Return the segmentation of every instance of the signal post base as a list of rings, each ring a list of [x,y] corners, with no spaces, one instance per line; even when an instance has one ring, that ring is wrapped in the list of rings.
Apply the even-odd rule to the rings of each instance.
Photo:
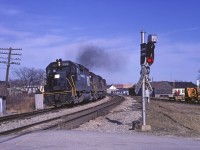
[[[139,130],[144,132],[149,131],[151,130],[151,126],[149,125],[140,125],[139,128]]]

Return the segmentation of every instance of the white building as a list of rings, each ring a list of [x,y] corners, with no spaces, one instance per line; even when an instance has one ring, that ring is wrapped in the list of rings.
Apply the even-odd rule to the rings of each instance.
[[[124,88],[124,85],[122,84],[119,84],[115,85],[111,85],[107,87],[107,94],[111,94],[124,95],[129,95],[129,89],[128,88]]]
[[[197,80],[197,87],[199,87],[200,89],[200,80]]]
[[[110,94],[113,92],[119,90],[113,85],[109,86],[107,89],[107,93]]]

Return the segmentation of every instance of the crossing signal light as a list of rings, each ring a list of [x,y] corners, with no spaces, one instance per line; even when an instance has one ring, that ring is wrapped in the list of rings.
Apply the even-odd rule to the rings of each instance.
[[[146,62],[150,65],[152,65],[154,62],[154,52],[155,46],[153,42],[148,42],[146,46]]]
[[[147,63],[149,64],[153,64],[154,60],[152,57],[148,57],[150,58],[147,58]]]

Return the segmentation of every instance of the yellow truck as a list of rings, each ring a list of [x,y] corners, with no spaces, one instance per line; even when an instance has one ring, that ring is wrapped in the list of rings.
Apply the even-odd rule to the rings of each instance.
[[[200,93],[200,91],[197,91],[200,89],[196,88],[185,88],[185,101],[192,102],[199,102],[199,98],[198,98],[200,95],[197,94]]]

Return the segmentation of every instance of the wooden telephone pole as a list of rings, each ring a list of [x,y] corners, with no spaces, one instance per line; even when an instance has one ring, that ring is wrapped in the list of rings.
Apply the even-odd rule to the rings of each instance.
[[[11,53],[15,50],[23,50],[20,48],[15,48],[9,47],[11,48],[0,48],[0,50],[4,51],[5,51],[7,52],[2,52],[0,51],[0,54],[4,54],[8,56],[7,58],[5,57],[0,57],[0,59],[6,59],[8,60],[6,61],[2,61],[0,60],[0,63],[6,64],[7,65],[6,72],[6,77],[5,81],[6,83],[5,85],[7,89],[8,86],[9,72],[10,66],[11,64],[20,65],[20,63],[15,61],[19,61],[22,59],[17,58],[13,58],[10,56],[15,55],[19,55],[17,56],[21,55],[20,56],[23,54],[15,53]]]

